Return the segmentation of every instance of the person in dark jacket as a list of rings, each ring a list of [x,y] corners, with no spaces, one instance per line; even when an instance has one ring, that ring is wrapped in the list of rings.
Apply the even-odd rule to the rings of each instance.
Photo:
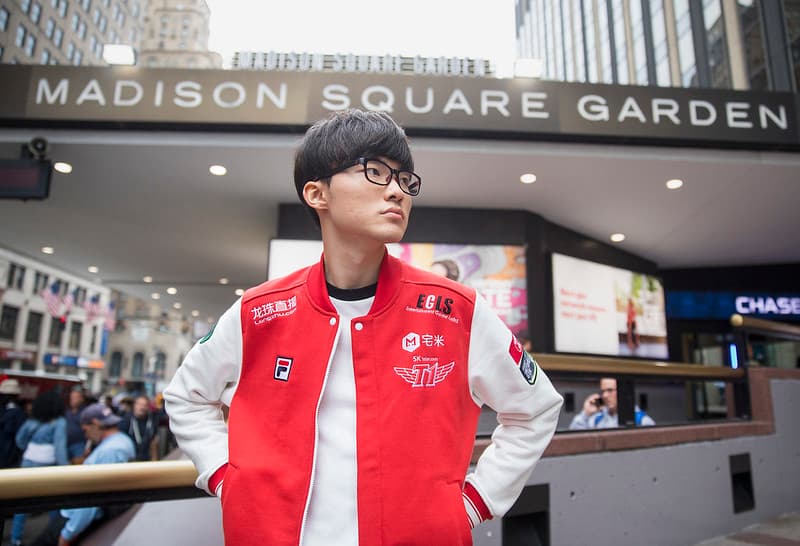
[[[120,431],[125,433],[133,440],[136,447],[136,461],[149,461],[158,460],[157,449],[157,440],[158,422],[156,417],[151,410],[151,404],[149,398],[144,395],[140,395],[134,401],[132,411],[124,415],[120,427]]]
[[[10,378],[0,383],[0,468],[10,468],[17,467],[21,459],[21,451],[17,448],[15,439],[18,431],[28,417],[17,401],[21,392],[20,385],[16,379]]]

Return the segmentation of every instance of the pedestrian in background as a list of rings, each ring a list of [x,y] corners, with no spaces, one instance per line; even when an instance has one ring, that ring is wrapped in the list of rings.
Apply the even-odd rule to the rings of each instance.
[[[13,468],[19,465],[21,457],[21,453],[16,444],[16,434],[27,418],[27,414],[18,402],[21,389],[17,379],[9,378],[0,383],[0,468]]]
[[[64,406],[62,397],[59,391],[51,390],[41,394],[33,401],[31,418],[24,423],[17,433],[16,442],[19,449],[23,451],[21,468],[26,468],[69,464],[69,460],[67,448],[67,424],[64,416]],[[12,522],[11,546],[21,546],[27,514],[15,514]]]
[[[82,463],[87,451],[87,441],[80,424],[80,413],[86,405],[86,400],[82,388],[78,387],[74,387],[69,394],[68,406],[65,413],[65,417],[67,422],[67,447],[70,460],[74,464],[78,464]]]

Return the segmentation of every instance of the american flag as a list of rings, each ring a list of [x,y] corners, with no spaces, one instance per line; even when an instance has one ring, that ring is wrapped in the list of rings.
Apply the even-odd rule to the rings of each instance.
[[[43,289],[41,295],[44,300],[48,310],[52,317],[57,317],[61,316],[61,310],[62,300],[60,296],[60,281],[56,280],[50,286]]]
[[[100,303],[99,305],[100,295],[96,294],[89,299],[84,302],[84,309],[87,315],[86,321],[91,322],[95,318],[100,315]]]
[[[106,316],[103,328],[109,331],[114,331],[116,323],[115,316],[115,306],[114,302],[109,302]]]
[[[78,288],[77,288],[70,292],[66,295],[63,300],[64,309],[62,314],[64,315],[68,314],[71,310],[77,296]]]

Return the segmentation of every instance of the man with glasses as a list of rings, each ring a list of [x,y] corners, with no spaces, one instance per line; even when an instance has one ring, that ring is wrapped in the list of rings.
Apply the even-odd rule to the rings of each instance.
[[[171,425],[180,446],[198,467],[197,487],[221,496],[226,544],[314,545],[471,545],[471,528],[485,519],[503,515],[516,499],[554,432],[562,399],[508,329],[473,289],[408,265],[388,255],[385,244],[401,241],[421,185],[403,130],[387,114],[349,110],[332,115],[309,128],[296,153],[294,175],[297,194],[321,230],[324,251],[319,263],[249,290],[220,319],[215,328],[192,349],[164,394]],[[480,408],[485,403],[496,411],[500,423],[473,472],[468,473]],[[231,407],[227,427],[220,411],[222,404]]]
[[[573,430],[614,428],[619,427],[617,388],[617,380],[613,378],[600,378],[600,392],[590,394],[584,401],[582,411],[574,416],[569,428]],[[654,420],[636,405],[634,414],[636,426],[655,426]]]

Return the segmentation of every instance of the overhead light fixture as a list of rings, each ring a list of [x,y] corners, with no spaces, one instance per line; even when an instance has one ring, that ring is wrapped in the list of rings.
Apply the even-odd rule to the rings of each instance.
[[[223,277],[219,279],[219,284],[225,285],[229,284],[229,279],[225,277]]]
[[[200,314],[199,310],[193,310],[192,309],[191,314],[193,317],[198,317]]]
[[[135,52],[132,46],[124,44],[104,44],[102,56],[104,61],[110,65],[134,65],[136,61],[136,57]]]
[[[524,184],[531,184],[537,181],[537,178],[535,174],[530,173],[526,173],[520,176],[520,182]]]
[[[41,252],[45,254],[51,255],[54,254],[54,248],[50,246],[44,246],[41,248]]]
[[[241,296],[244,294],[244,290],[240,288],[235,290],[235,295],[237,296]]]
[[[219,176],[224,176],[227,172],[227,168],[222,165],[212,165],[209,167],[209,171],[212,175]]]
[[[514,63],[514,76],[521,78],[541,78],[543,71],[543,63],[542,59],[532,58],[519,58]]]
[[[166,290],[167,294],[172,295],[178,294],[177,293],[177,289],[174,287],[168,287]]]
[[[181,309],[182,308],[182,304],[180,302],[177,302],[173,303],[173,308],[177,309]]]
[[[159,293],[155,292],[151,294],[151,298],[155,300],[156,300],[160,299],[161,295]]]
[[[92,265],[87,268],[88,270],[88,272],[95,274],[99,272],[99,268],[96,266]]]
[[[683,180],[679,179],[671,179],[666,182],[666,187],[669,189],[678,189],[682,187],[683,185]]]
[[[71,164],[66,162],[59,162],[54,162],[53,168],[58,172],[64,174],[69,174],[72,172],[73,168]]]
[[[622,233],[615,233],[610,235],[610,239],[611,241],[616,243],[624,241],[627,237]]]
[[[144,283],[152,283],[153,281],[153,277],[148,275],[149,276],[144,276],[142,280],[143,280]]]

